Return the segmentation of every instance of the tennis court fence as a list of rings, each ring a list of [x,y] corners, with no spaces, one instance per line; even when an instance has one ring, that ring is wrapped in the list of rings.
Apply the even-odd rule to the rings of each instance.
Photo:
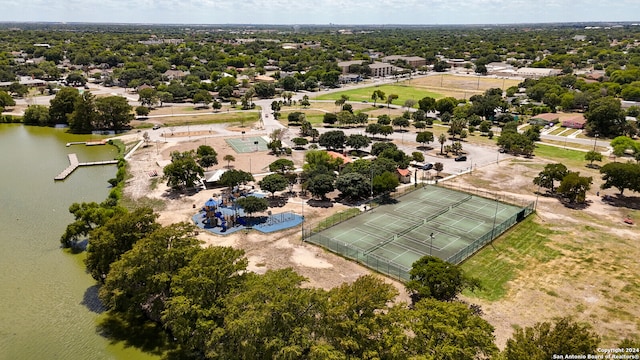
[[[356,247],[319,234],[315,234],[304,241],[313,243],[344,257],[357,261],[374,270],[387,275],[399,281],[406,281],[410,280],[409,272],[411,269],[367,251]]]
[[[493,226],[492,229],[455,254],[446,259],[446,261],[455,264],[459,264],[471,256],[476,252],[492,241],[518,222],[530,215],[534,210],[534,204],[532,201],[520,211],[501,223]]]

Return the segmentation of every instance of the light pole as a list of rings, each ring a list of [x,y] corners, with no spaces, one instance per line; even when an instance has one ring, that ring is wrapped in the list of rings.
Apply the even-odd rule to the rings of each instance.
[[[429,255],[432,256],[433,242],[434,237],[434,233],[432,232],[430,235],[430,241],[431,239],[430,246],[430,250]]]
[[[595,153],[596,149],[597,139],[599,136],[598,132],[597,134],[596,132],[594,139],[594,145],[593,150]]]

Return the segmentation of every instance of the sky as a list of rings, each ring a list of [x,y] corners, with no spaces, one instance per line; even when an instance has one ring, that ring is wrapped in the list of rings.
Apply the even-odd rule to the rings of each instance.
[[[501,24],[524,23],[640,21],[640,0],[409,0],[179,0],[7,0],[0,0],[0,22],[88,22],[111,23],[180,24],[280,24],[285,25],[302,24],[335,25],[346,24],[409,24],[432,25],[459,24]]]

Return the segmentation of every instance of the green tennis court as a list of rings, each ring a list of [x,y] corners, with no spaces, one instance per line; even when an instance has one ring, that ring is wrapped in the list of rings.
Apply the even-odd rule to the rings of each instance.
[[[378,207],[320,232],[314,233],[312,228],[305,235],[305,240],[320,245],[399,279],[409,279],[408,272],[415,261],[426,255],[432,255],[456,264],[462,261],[530,213],[533,209],[532,204],[524,208],[495,200],[437,186],[427,186],[399,197],[397,203]]]
[[[241,138],[229,138],[224,140],[238,153],[247,153],[259,151],[267,151],[268,149],[267,145],[268,143],[264,138],[260,137],[245,137]]]

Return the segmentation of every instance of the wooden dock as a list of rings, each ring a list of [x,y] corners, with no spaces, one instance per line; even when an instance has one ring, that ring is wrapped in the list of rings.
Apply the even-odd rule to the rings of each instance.
[[[80,166],[85,166],[106,165],[117,164],[119,160],[111,160],[91,162],[87,162],[81,163],[79,162],[76,153],[71,153],[73,154],[68,154],[68,157],[70,165],[53,179],[57,181],[66,179],[70,174]]]

